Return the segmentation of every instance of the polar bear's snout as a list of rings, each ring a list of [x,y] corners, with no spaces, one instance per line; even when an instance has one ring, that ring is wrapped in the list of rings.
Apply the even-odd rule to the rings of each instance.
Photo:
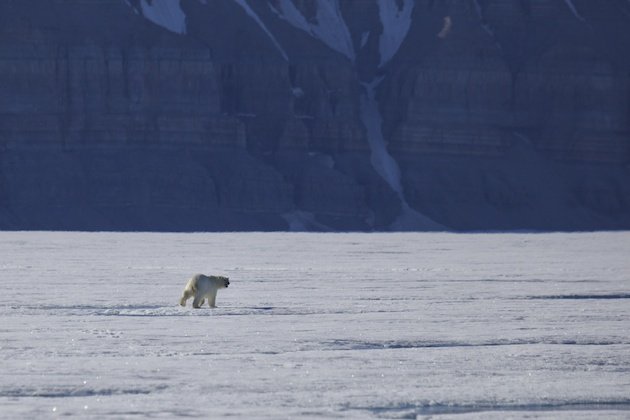
[[[224,283],[226,288],[228,287],[230,283],[228,278],[225,278]]]

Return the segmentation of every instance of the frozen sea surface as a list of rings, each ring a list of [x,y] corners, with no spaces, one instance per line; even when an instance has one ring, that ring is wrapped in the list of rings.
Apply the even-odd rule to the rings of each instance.
[[[345,418],[630,418],[630,233],[538,234],[263,234],[169,234],[0,232],[0,418],[44,418],[72,415],[82,418],[171,418],[175,417],[296,418],[340,417]],[[181,307],[176,304],[187,278],[195,272],[229,275],[232,285],[218,294],[217,309]]]

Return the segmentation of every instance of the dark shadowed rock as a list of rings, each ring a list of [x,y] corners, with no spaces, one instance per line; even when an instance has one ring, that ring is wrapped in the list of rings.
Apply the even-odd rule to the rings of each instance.
[[[74,1],[68,0],[1,0],[0,13],[0,229],[155,230],[362,230],[419,229],[491,230],[549,230],[630,229],[630,3],[619,0],[129,0]]]

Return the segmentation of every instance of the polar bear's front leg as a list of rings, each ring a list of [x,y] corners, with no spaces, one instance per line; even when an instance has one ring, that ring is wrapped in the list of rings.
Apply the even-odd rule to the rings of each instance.
[[[193,301],[193,305],[192,303],[193,308],[200,308],[200,305],[203,301],[203,296],[201,295],[196,295]]]
[[[209,296],[208,301],[209,307],[214,308],[216,308],[216,292]]]

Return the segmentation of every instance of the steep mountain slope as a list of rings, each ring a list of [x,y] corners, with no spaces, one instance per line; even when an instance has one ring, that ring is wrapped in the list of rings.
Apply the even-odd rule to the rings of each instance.
[[[617,229],[630,227],[630,3],[619,0],[187,0],[106,0],[98,1],[1,0],[0,5],[0,219],[0,228],[18,229],[248,230]]]

